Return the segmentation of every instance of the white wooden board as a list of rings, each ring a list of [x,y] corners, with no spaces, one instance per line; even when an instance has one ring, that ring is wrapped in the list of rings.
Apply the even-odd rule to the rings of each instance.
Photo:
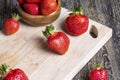
[[[36,27],[29,26],[26,24],[22,22],[21,21],[21,26],[18,32],[10,36],[7,36],[2,33],[4,32],[0,32],[0,64],[5,62],[11,66],[13,68],[20,68],[24,70],[28,76],[30,80],[70,80],[74,77],[76,73],[82,69],[85,65],[97,52],[110,38],[112,35],[112,29],[109,28],[94,21],[90,20],[89,26],[89,30],[88,28],[87,32],[80,36],[74,37],[76,36],[72,36],[66,33],[70,39],[71,42],[70,45],[69,49],[65,55],[60,55],[56,54],[48,49],[46,45],[46,39],[43,35],[42,32],[45,28],[44,26]],[[69,13],[67,9],[62,8],[61,13],[61,14],[57,20],[53,23],[55,25],[56,31],[64,31],[64,21],[68,15]],[[90,34],[91,28],[93,28],[93,33],[94,32],[97,33],[94,31],[94,27],[96,27],[97,30],[98,35],[97,38],[93,38]]]

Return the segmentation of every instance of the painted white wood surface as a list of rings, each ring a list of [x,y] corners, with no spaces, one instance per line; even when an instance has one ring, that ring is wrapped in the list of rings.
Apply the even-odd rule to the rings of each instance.
[[[70,39],[70,45],[69,49],[66,53],[65,55],[59,55],[49,50],[46,45],[46,38],[43,36],[42,31],[46,28],[43,26],[37,27],[33,27],[28,25],[23,22],[21,22],[21,26],[18,32],[10,36],[7,36],[0,32],[0,64],[5,62],[11,66],[13,68],[20,68],[24,70],[29,77],[30,80],[71,80],[79,70],[81,70],[85,65],[97,52],[110,38],[112,35],[112,29],[109,28],[103,25],[91,20],[88,21],[90,21],[89,26],[89,30],[88,28],[87,32],[80,36],[72,36],[66,33]],[[55,26],[55,31],[64,31],[64,21],[68,15],[69,13],[67,9],[62,8],[61,13],[61,14],[57,20],[53,23]],[[90,34],[90,29],[91,31],[92,26],[95,26],[98,32],[98,34],[97,38],[93,38]]]

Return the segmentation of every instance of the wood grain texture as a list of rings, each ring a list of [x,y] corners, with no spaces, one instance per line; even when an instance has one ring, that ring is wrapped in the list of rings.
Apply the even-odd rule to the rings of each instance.
[[[74,80],[88,80],[88,73],[90,70],[93,63],[105,62],[104,63],[104,65],[107,70],[108,70],[109,74],[109,80],[120,80],[120,56],[119,58],[120,54],[120,0],[108,0],[110,1],[106,0],[61,0],[62,2],[62,6],[68,9],[73,9],[78,5],[82,5],[85,10],[85,12],[84,13],[90,18],[98,22],[108,26],[112,28],[113,30],[113,35],[112,37],[99,51],[88,63],[73,79]]]

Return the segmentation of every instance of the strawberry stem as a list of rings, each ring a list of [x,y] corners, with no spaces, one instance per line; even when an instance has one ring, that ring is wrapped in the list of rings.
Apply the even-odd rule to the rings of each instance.
[[[51,35],[52,35],[54,29],[54,25],[52,23],[51,25],[46,27],[45,31],[43,31],[43,35],[47,37]]]
[[[17,20],[17,22],[20,18],[20,17],[17,13],[10,14],[13,16],[11,17]]]
[[[0,69],[0,79],[4,77],[3,76],[9,71],[9,66],[5,64],[1,64]]]

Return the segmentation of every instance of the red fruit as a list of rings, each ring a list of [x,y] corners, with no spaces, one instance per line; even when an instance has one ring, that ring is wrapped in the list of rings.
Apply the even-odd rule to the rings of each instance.
[[[58,6],[57,1],[55,0],[42,0],[41,2],[40,9],[42,14],[44,15],[48,15],[54,12],[54,10],[55,12]]]
[[[28,3],[40,3],[42,1],[40,0],[24,0]]]
[[[62,55],[66,53],[65,52],[68,50],[70,42],[70,41],[66,34],[62,32],[53,32],[54,28],[54,26],[52,25],[49,26],[45,28],[47,29],[42,33],[47,37],[47,46],[52,50],[57,53]]]
[[[90,71],[89,76],[89,80],[108,80],[108,74],[107,70],[106,70],[103,68],[99,66],[98,67]]]
[[[23,6],[25,11],[30,14],[33,15],[39,15],[40,11],[39,13],[39,5],[37,4],[29,3],[25,3]]]
[[[4,73],[0,73],[1,77],[2,75],[2,80],[28,80],[28,78],[26,74],[25,75],[24,71],[18,68],[16,69],[12,69],[8,70],[8,66],[6,64],[2,64],[0,67],[0,71]]]
[[[26,1],[22,0],[16,0],[18,1],[18,3],[22,4]]]
[[[77,36],[82,34],[86,32],[88,28],[89,21],[88,17],[83,14],[82,15],[83,9],[81,7],[77,7],[75,12],[74,12],[67,17],[65,21],[65,26],[66,24],[65,28],[66,26],[66,31],[72,35]]]
[[[18,14],[14,14],[11,16],[13,17],[6,20],[5,21],[3,25],[3,27],[5,34],[10,35],[18,31],[19,27],[20,26],[18,21],[19,19],[19,15]]]

